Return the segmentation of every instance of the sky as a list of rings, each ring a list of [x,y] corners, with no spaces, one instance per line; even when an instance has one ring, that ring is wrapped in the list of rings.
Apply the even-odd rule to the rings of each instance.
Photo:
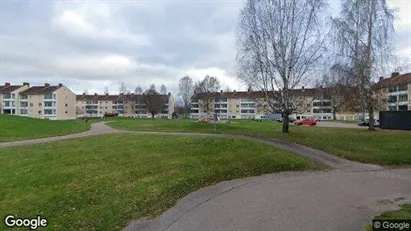
[[[0,0],[0,83],[9,82],[16,84],[29,81],[32,85],[55,84],[62,83],[69,87],[75,94],[81,94],[87,89],[88,93],[102,93],[107,85],[111,94],[118,93],[120,83],[124,82],[132,92],[137,85],[146,90],[151,84],[155,84],[158,91],[163,83],[172,94],[176,94],[178,90],[178,80],[182,77],[188,75],[195,81],[202,79],[206,75],[215,76],[219,79],[223,89],[228,87],[233,90],[242,90],[246,89],[237,79],[235,36],[235,30],[243,1],[191,0],[112,1],[104,0],[59,1],[43,0],[32,1],[20,0]],[[398,9],[396,27],[397,31],[396,52],[400,57],[411,58],[411,0],[387,0],[390,6]],[[339,0],[330,0],[330,12],[334,14],[338,12]]]

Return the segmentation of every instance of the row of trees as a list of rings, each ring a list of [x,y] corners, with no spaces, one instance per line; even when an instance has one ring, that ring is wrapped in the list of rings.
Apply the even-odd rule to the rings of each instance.
[[[394,32],[394,11],[387,6],[386,0],[342,0],[340,15],[330,20],[324,14],[328,3],[324,0],[247,0],[241,12],[237,33],[239,77],[242,82],[264,92],[269,106],[276,107],[277,105],[270,102],[280,102],[281,108],[284,115],[283,126],[283,132],[289,133],[288,118],[293,110],[293,102],[295,98],[291,90],[305,80],[322,72],[326,73],[322,81],[329,87],[333,87],[342,82],[348,84],[358,92],[357,98],[362,108],[368,111],[370,122],[370,129],[374,130],[374,111],[377,107],[378,98],[373,88],[376,78],[384,74],[393,56],[392,44]],[[334,88],[335,92],[342,89]],[[336,107],[339,102],[334,102]]]

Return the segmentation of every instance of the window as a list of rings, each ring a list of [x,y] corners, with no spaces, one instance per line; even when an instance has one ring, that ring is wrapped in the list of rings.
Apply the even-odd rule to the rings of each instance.
[[[49,109],[45,109],[44,111],[44,115],[51,115],[55,114],[55,110]]]
[[[30,103],[31,108],[33,105],[33,103]]]
[[[42,103],[40,103],[37,105],[41,107],[42,105]]]
[[[388,100],[389,103],[393,103],[397,102],[397,96],[390,96],[389,95]]]
[[[9,101],[5,101],[4,104],[5,107],[9,107],[10,106],[10,102]]]
[[[307,107],[310,107],[311,105],[312,104],[307,104]]]
[[[53,99],[56,99],[56,94],[53,94]]]
[[[20,107],[24,107],[22,108],[27,107],[28,107],[28,102],[20,102]]]
[[[27,95],[21,95],[21,99],[23,100],[28,98]]]
[[[398,107],[398,110],[401,111],[407,111],[408,110],[408,106],[406,105],[402,105]]]
[[[236,105],[236,107],[239,107],[239,105]]]
[[[44,99],[53,99],[53,95],[51,94],[45,94],[44,97]]]
[[[12,99],[15,99],[15,94],[12,94]]]
[[[65,115],[66,114],[69,112],[65,111]]]
[[[390,111],[397,111],[397,107],[395,106],[389,106],[388,109]]]
[[[69,104],[65,104],[65,107],[69,106],[67,105]]]
[[[28,110],[26,109],[20,109],[20,114],[24,115],[27,114],[28,114]]]
[[[407,84],[403,85],[398,86],[398,91],[404,91],[408,90],[408,88]]]
[[[38,114],[41,114],[42,112],[43,111],[38,111]]]
[[[397,91],[397,87],[395,86],[391,87],[388,88],[388,92],[396,92]]]
[[[44,107],[52,107],[52,102],[44,102]]]
[[[232,119],[236,119],[236,116],[231,116]]]
[[[404,102],[408,101],[408,95],[406,94],[402,94],[404,95],[399,95],[398,100],[398,102]]]
[[[3,94],[3,98],[6,99],[11,99],[11,94],[9,93],[5,93],[7,94]]]

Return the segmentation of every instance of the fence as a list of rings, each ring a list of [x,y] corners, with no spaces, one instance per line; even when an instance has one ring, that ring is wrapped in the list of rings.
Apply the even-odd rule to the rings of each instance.
[[[411,130],[411,111],[381,111],[379,115],[380,124],[380,128],[383,129],[407,130]]]

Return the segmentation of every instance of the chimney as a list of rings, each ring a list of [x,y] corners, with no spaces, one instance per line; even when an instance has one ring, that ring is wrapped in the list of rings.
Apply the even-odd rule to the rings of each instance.
[[[11,83],[7,82],[6,81],[5,86],[10,86],[10,84]]]
[[[233,90],[234,94],[236,91],[237,90]]]
[[[84,91],[83,95],[87,95],[86,94]]]
[[[302,88],[301,88],[303,92],[305,91],[305,87],[303,85]]]
[[[123,94],[125,93],[120,93],[121,96],[125,95]]]
[[[219,92],[223,93],[223,90],[222,90]]]
[[[379,81],[382,81],[384,78],[382,75],[379,79]]]
[[[134,96],[134,93],[132,93],[130,94]]]
[[[168,92],[168,96],[171,96],[171,92]]]
[[[28,86],[29,88],[30,84],[27,82],[23,82],[23,86]]]
[[[400,73],[398,72],[393,72],[391,75],[391,77],[396,77],[400,75]]]
[[[207,92],[210,93],[210,91]]]
[[[108,94],[110,93],[106,93],[106,96],[110,95]]]
[[[194,91],[194,94],[196,94],[196,91]]]
[[[50,87],[50,84],[49,83],[45,83],[44,86],[46,87]]]
[[[96,93],[93,95],[97,96],[99,94]]]
[[[64,84],[60,83],[59,82],[58,87],[63,87],[63,85]]]

